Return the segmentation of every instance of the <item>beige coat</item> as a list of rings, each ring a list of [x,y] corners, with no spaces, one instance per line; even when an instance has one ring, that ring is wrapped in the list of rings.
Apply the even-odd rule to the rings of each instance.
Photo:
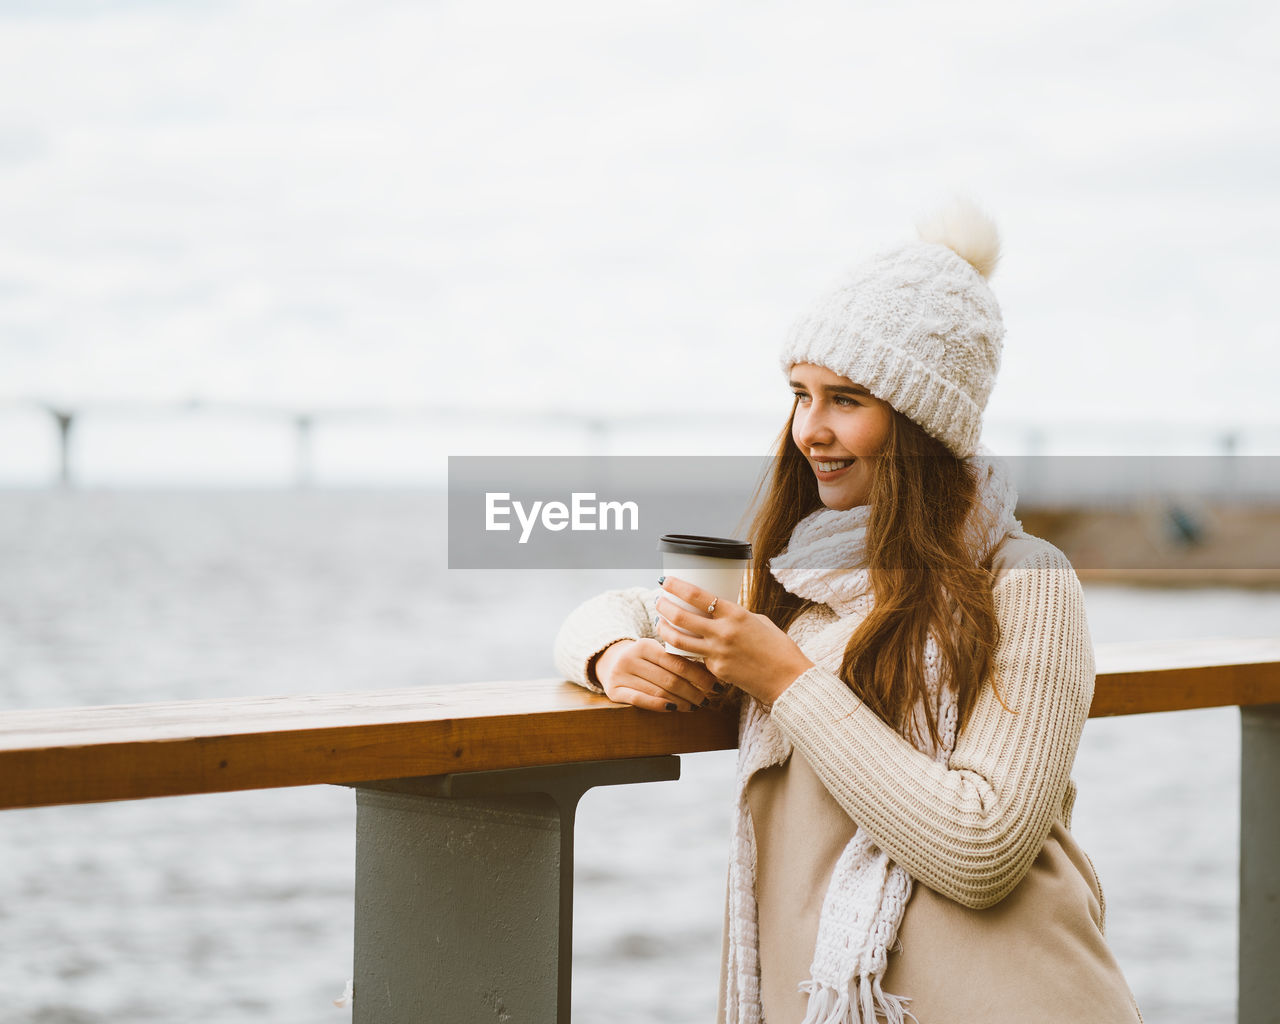
[[[1103,936],[1104,908],[1102,893],[1090,862],[1059,818],[1028,873],[1009,895],[989,909],[970,910],[917,882],[899,931],[899,950],[892,954],[883,984],[885,991],[911,998],[908,1008],[922,1024],[1132,1024],[1142,1018]],[[748,787],[748,798],[756,828],[758,864],[757,881],[762,1000],[766,1024],[799,1024],[805,1015],[805,998],[796,985],[808,976],[816,939],[819,912],[833,864],[853,833],[853,825],[800,754],[783,764],[756,773]]]

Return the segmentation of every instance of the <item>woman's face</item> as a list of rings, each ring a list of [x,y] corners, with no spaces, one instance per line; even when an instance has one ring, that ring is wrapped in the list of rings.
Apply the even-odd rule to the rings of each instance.
[[[811,364],[796,364],[791,369],[790,382],[797,399],[792,426],[792,439],[810,464],[816,478],[820,499],[826,507],[842,510],[865,504],[868,499],[873,469],[872,457],[880,453],[888,437],[893,410],[887,403],[874,397],[864,388],[826,368]]]

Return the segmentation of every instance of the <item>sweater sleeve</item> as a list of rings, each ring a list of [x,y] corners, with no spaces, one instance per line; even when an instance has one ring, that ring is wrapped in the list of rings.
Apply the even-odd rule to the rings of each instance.
[[[655,588],[636,587],[604,592],[584,602],[571,612],[562,625],[554,644],[554,661],[566,678],[595,692],[604,692],[588,672],[594,658],[610,645],[622,639],[637,639],[656,636],[653,620],[657,615],[656,604],[658,593]]]
[[[1001,634],[994,656],[993,677],[1007,711],[990,684],[984,686],[946,766],[921,753],[861,703],[835,673],[817,666],[801,675],[773,704],[773,720],[808,761],[840,806],[916,879],[954,901],[977,910],[991,906],[1009,894],[1030,869],[1064,803],[1074,758],[1093,696],[1094,662],[1080,584],[1064,554],[1048,547],[1015,566],[996,585],[993,596]]]

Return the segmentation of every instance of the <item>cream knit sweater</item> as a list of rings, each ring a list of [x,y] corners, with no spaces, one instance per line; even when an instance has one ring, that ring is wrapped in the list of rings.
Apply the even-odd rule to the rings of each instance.
[[[1000,694],[985,686],[946,767],[920,752],[863,706],[835,674],[838,665],[817,665],[797,678],[773,704],[773,720],[815,771],[838,804],[919,882],[965,906],[982,910],[1008,895],[1031,867],[1057,817],[1068,825],[1075,791],[1069,775],[1092,698],[1094,663],[1079,581],[1065,555],[1042,540],[1015,533],[996,552],[994,598],[1001,634],[994,661],[994,679]],[[615,640],[652,636],[657,590],[635,588],[604,593],[580,605],[565,621],[555,643],[556,663],[567,678],[598,691],[586,675],[590,660]],[[836,617],[827,606],[813,606],[797,619],[789,633],[800,644]]]

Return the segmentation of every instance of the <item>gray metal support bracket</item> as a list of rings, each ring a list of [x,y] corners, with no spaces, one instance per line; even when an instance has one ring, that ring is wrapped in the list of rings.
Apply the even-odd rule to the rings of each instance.
[[[592,787],[679,779],[679,757],[661,756],[356,784],[357,816],[353,1024],[462,1024],[509,1021],[513,1024],[569,1024],[571,995],[574,821],[579,798]]]
[[[1238,978],[1238,1024],[1280,1024],[1280,705],[1274,704],[1242,708],[1240,876]]]

